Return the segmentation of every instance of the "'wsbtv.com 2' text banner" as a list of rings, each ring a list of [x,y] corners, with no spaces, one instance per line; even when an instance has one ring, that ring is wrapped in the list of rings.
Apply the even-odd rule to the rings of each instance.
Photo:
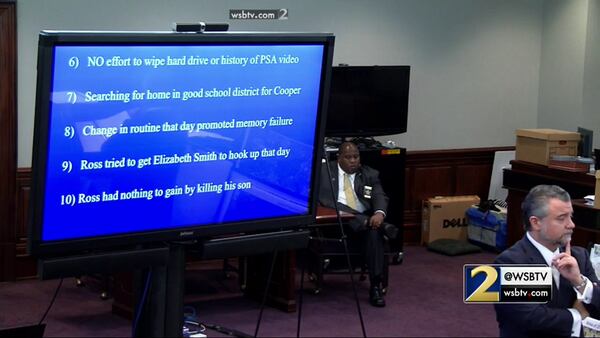
[[[464,281],[463,285],[464,289],[463,298],[464,303],[545,303],[551,300],[552,294],[552,273],[550,267],[542,265],[499,265],[491,264],[487,265],[477,264],[465,264],[463,271]]]

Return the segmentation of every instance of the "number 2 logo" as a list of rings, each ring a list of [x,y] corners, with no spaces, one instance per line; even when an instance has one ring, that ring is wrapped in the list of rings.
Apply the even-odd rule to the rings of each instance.
[[[471,278],[475,278],[478,274],[483,273],[485,274],[485,278],[481,284],[464,300],[470,302],[499,302],[499,292],[495,291],[488,291],[489,289],[494,283],[498,278],[498,273],[496,269],[490,266],[484,266],[478,266],[471,270],[470,275]]]

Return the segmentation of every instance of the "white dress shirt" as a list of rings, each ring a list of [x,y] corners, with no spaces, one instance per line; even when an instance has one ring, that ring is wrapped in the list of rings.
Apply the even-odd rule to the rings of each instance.
[[[543,257],[546,262],[546,264],[552,268],[553,277],[558,289],[560,287],[560,273],[552,264],[553,258],[560,253],[558,248],[553,252],[538,242],[527,232],[526,235],[529,240],[533,244]],[[588,278],[583,292],[581,293],[574,287],[572,288],[576,291],[577,299],[582,301],[587,304],[591,302],[593,291],[593,287],[591,282]],[[578,337],[580,336],[582,319],[580,313],[574,308],[567,309],[570,311],[573,317],[573,322],[571,336]]]
[[[347,201],[346,196],[344,189],[344,175],[346,172],[338,165],[338,202],[347,205]],[[356,194],[355,189],[354,183],[356,172],[352,174],[348,174],[352,187],[352,191],[355,197],[356,203],[357,201],[357,206],[356,210],[362,213],[366,210],[365,206],[361,202]]]

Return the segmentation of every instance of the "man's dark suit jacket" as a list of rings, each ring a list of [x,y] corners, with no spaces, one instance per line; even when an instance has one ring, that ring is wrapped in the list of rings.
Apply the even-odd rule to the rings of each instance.
[[[576,292],[569,281],[560,276],[560,289],[557,291],[553,280],[552,299],[548,304],[494,304],[501,337],[552,336],[561,336],[566,337],[571,336],[573,318],[569,310],[576,299]],[[495,264],[539,264],[546,265],[544,258],[526,236],[525,236],[511,247],[500,254],[495,260]],[[578,262],[581,273],[591,280],[594,284],[592,303],[586,306],[591,314],[595,313],[594,309],[600,309],[600,289],[597,285],[598,280],[590,261],[588,252],[584,248],[572,246],[571,252]]]
[[[321,175],[319,195],[319,200],[322,205],[331,208],[335,208],[336,202],[340,210],[355,214],[355,218],[348,223],[356,231],[363,230],[371,215],[377,210],[381,210],[387,214],[388,198],[384,191],[379,178],[379,172],[375,169],[362,165],[355,175],[354,184],[354,189],[359,200],[363,204],[367,210],[362,214],[356,210],[352,209],[345,205],[337,202],[338,196],[339,184],[344,184],[338,180],[338,165],[336,161],[332,161],[328,163],[331,170],[333,189],[333,194],[332,194],[327,167],[324,163],[321,169]],[[365,187],[371,187],[370,194],[366,188]]]

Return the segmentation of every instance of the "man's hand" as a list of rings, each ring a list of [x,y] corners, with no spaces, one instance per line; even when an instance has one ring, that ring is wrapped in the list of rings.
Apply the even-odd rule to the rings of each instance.
[[[376,212],[370,217],[369,224],[373,229],[377,229],[380,227],[384,220],[384,216],[382,213],[378,212]]]
[[[584,319],[588,317],[589,315],[589,313],[581,300],[575,300],[575,301],[572,307],[577,310],[580,314],[582,319]]]
[[[572,285],[578,285],[582,283],[581,273],[577,262],[575,258],[571,254],[571,250],[570,241],[566,243],[565,252],[559,254],[554,257],[552,261],[552,265],[557,268],[557,269],[564,278],[570,281]]]

